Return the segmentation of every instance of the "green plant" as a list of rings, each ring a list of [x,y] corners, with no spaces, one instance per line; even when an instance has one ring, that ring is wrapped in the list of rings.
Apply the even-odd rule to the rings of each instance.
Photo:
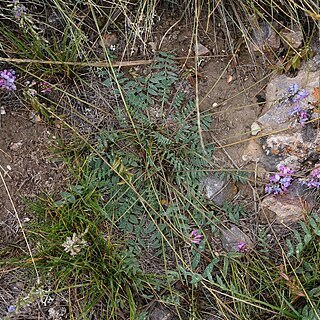
[[[29,229],[38,245],[36,259],[38,268],[44,274],[52,274],[53,291],[67,288],[74,297],[83,301],[80,310],[73,309],[74,315],[77,319],[88,319],[98,305],[103,306],[99,313],[103,316],[116,320],[118,312],[128,312],[134,316],[137,312],[138,308],[136,297],[148,294],[148,287],[152,282],[154,286],[158,283],[157,277],[143,272],[135,255],[130,248],[126,245],[125,238],[119,238],[110,225],[106,223],[101,211],[101,201],[100,194],[96,191],[94,185],[73,185],[69,191],[61,193],[61,199],[56,201],[52,199],[44,200],[32,205],[33,211],[37,213],[38,218]]]
[[[145,70],[146,75],[130,79],[121,74],[107,79],[104,85],[116,87],[114,91],[116,97],[125,97],[124,102],[114,109],[114,122],[107,132],[102,130],[94,146],[77,149],[71,153],[67,146],[62,153],[75,176],[75,182],[68,190],[61,193],[58,199],[50,198],[33,206],[33,210],[38,213],[38,218],[30,231],[39,243],[37,259],[37,265],[44,270],[53,270],[56,288],[71,286],[74,290],[73,294],[85,301],[86,306],[81,312],[81,317],[85,318],[98,303],[106,303],[104,313],[110,316],[117,312],[126,312],[133,319],[138,313],[138,306],[133,302],[137,296],[144,301],[155,297],[156,289],[164,286],[163,274],[151,275],[144,274],[136,257],[145,255],[148,251],[164,260],[169,259],[174,260],[177,253],[185,247],[190,245],[189,235],[193,225],[214,227],[214,215],[205,209],[201,186],[202,180],[212,165],[210,158],[211,147],[204,151],[200,143],[194,102],[176,87],[180,74],[170,54],[161,54],[149,68]],[[210,123],[210,116],[203,113],[201,125],[203,130],[208,130]],[[196,251],[192,251],[193,259],[191,264],[194,270],[200,262],[200,256]],[[126,305],[126,301],[131,301],[129,310]],[[58,146],[60,153],[62,146],[60,142]],[[180,257],[178,263],[185,263]],[[168,285],[173,281],[167,278]]]
[[[179,77],[179,71],[172,59],[172,55],[162,53],[144,74],[133,79],[125,78],[123,74],[119,74],[115,77],[109,76],[104,82],[106,86],[113,86],[115,94],[124,97],[123,106],[115,110],[116,120],[113,127],[103,134],[97,147],[99,157],[94,155],[87,163],[91,167],[90,172],[96,172],[96,185],[105,184],[107,180],[110,184],[104,188],[109,200],[104,207],[107,217],[125,232],[135,232],[139,242],[144,245],[147,238],[149,243],[161,253],[162,238],[183,237],[189,233],[192,220],[191,211],[195,196],[201,201],[201,181],[210,167],[210,148],[204,153],[199,142],[199,136],[195,114],[195,105],[192,100],[187,101],[185,95],[175,85]],[[203,130],[208,130],[210,123],[209,115],[204,114],[201,121]],[[106,163],[110,164],[111,170]]]
[[[233,205],[229,203],[225,203],[224,208],[223,206],[224,211],[228,213],[230,222],[234,223],[238,223],[240,218],[243,217],[245,217],[247,215],[242,205]]]
[[[319,248],[320,230],[320,218],[318,214],[314,213],[308,218],[307,222],[300,222],[300,231],[296,230],[293,231],[294,237],[292,242],[289,238],[286,242],[288,248],[287,257],[291,264],[292,271],[290,273],[296,280],[303,289],[300,296],[306,305],[303,309],[302,315],[307,310],[309,310],[310,314],[314,314],[314,316],[320,317],[319,308],[320,284],[320,279],[318,271],[318,268],[320,260]]]

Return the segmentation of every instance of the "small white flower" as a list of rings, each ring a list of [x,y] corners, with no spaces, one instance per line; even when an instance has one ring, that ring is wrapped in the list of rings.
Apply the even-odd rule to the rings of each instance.
[[[49,315],[49,318],[47,319],[54,320],[62,320],[63,318],[63,312],[61,312],[58,310],[52,307],[51,308],[50,307],[48,311]]]
[[[83,233],[79,234],[73,233],[72,239],[71,237],[67,237],[66,241],[61,245],[65,248],[63,249],[72,256],[74,256],[78,254],[81,250],[83,248],[88,245],[87,241],[84,239],[83,238],[88,231],[88,228],[86,228],[86,229]]]

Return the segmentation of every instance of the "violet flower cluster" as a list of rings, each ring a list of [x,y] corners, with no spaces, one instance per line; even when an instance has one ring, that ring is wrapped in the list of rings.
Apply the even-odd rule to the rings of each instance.
[[[248,247],[246,243],[242,241],[239,241],[237,245],[237,251],[240,252],[244,253],[248,253],[249,251]]]
[[[269,194],[275,194],[275,195],[284,193],[288,188],[291,184],[293,180],[292,174],[295,172],[288,167],[281,165],[280,164],[279,171],[279,172],[269,177],[269,182],[265,187],[265,191]]]
[[[290,117],[296,118],[298,123],[300,123],[303,127],[307,121],[310,120],[310,115],[307,110],[302,107],[299,103],[302,100],[308,97],[309,95],[308,91],[304,89],[299,89],[298,84],[296,83],[292,83],[294,84],[291,84],[288,90],[289,97],[285,100],[286,103],[290,103],[295,105],[294,106],[289,112]]]
[[[317,168],[312,171],[311,172],[308,177],[304,178],[306,179],[301,179],[300,182],[304,185],[305,185],[309,188],[315,188],[320,189],[320,168]]]
[[[309,94],[307,90],[303,89],[300,89],[300,91],[297,83],[294,83],[289,86],[288,93],[289,94],[288,101],[291,103],[295,103],[306,98]]]
[[[3,88],[9,91],[13,91],[16,90],[16,86],[14,82],[16,78],[15,73],[15,71],[11,69],[7,70],[7,69],[2,70],[4,71],[0,71],[0,88]]]
[[[21,19],[26,12],[26,7],[22,4],[19,3],[19,0],[13,0],[14,7],[13,9],[13,13],[16,20],[21,20]]]
[[[203,237],[203,235],[197,232],[199,231],[196,229],[194,229],[190,234],[190,240],[192,243],[199,244],[201,241]]]
[[[53,90],[52,89],[51,85],[47,82],[40,82],[39,85],[41,94],[42,93],[49,93]]]
[[[310,120],[310,116],[307,111],[300,106],[301,105],[297,105],[289,112],[290,117],[293,117],[297,119],[298,123],[300,123],[303,127],[307,121]]]

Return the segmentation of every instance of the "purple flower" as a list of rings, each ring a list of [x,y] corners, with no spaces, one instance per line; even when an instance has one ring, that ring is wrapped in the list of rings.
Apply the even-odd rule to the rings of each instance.
[[[22,4],[19,3],[19,0],[14,0],[13,3],[14,4],[13,11],[14,16],[16,20],[21,20],[22,16],[26,13],[26,7]]]
[[[47,91],[49,94],[52,90],[52,89],[51,85],[47,82],[40,82],[39,84],[40,88],[40,92],[42,93],[46,93]]]
[[[300,105],[297,104],[296,106],[289,111],[289,114],[292,118],[292,116],[296,116],[302,109]]]
[[[296,83],[294,83],[290,85],[288,91],[289,96],[287,101],[291,103],[295,103],[306,98],[309,94],[307,90],[303,89],[299,90],[298,84]]]
[[[281,178],[279,182],[280,182],[282,190],[285,191],[286,191],[289,186],[291,185],[292,181],[293,180],[291,176],[288,176]]]
[[[248,251],[249,251],[247,246],[245,242],[241,241],[239,241],[237,245],[237,250],[240,252],[244,253],[248,253]]]
[[[273,185],[269,184],[265,186],[265,192],[269,194],[272,193],[276,195],[282,193],[283,191],[279,185]]]
[[[192,243],[199,244],[201,241],[203,237],[203,235],[202,234],[198,234],[198,230],[197,229],[193,229],[193,230],[190,234],[190,240]]]
[[[7,309],[9,313],[13,313],[16,309],[15,306],[11,305],[7,307],[9,308]]]
[[[306,99],[304,98],[308,97],[309,94],[307,90],[303,89],[301,90],[299,90],[292,98],[292,102],[294,103],[301,100]]]
[[[307,186],[309,188],[315,188],[319,189],[320,187],[320,168],[317,168],[312,171],[311,172],[307,178],[303,179],[300,180],[302,184]]]
[[[294,96],[298,91],[298,84],[296,83],[294,83],[290,85],[288,90],[288,94],[291,96]]]
[[[26,11],[26,7],[25,6],[21,4],[22,5],[18,4],[20,5],[15,6],[13,10],[13,13],[16,20],[20,20],[22,16]]]
[[[302,126],[304,126],[307,121],[311,119],[310,118],[308,114],[305,110],[302,110],[299,115],[299,121]]]
[[[288,175],[294,174],[294,170],[293,170],[286,166],[282,165],[280,165],[279,167],[280,175],[279,173],[280,177],[282,175],[290,174]]]
[[[276,195],[281,194],[286,191],[291,184],[293,180],[292,176],[291,176],[294,172],[293,170],[288,167],[281,165],[279,167],[279,173],[274,174],[274,175],[269,177],[269,182],[265,187],[265,192],[269,194],[272,193]]]
[[[307,111],[308,110],[303,109],[300,105],[296,105],[292,110],[290,110],[289,114],[292,118],[293,117],[297,118],[298,123],[300,123],[303,127],[307,121],[310,120],[310,116]]]
[[[276,174],[270,177],[269,180],[271,183],[275,183],[279,182],[281,178],[280,174],[276,173]]]
[[[0,87],[3,88],[4,88],[9,91],[13,91],[16,90],[16,85],[14,84],[15,78],[16,80],[15,71],[11,69],[9,70],[4,69],[4,70],[0,72]]]

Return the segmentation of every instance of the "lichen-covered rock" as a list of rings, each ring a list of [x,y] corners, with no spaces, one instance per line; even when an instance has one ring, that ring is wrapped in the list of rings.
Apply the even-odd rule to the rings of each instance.
[[[310,194],[307,197],[305,190],[302,185],[295,181],[285,193],[278,195],[269,194],[261,201],[260,219],[262,223],[274,222],[274,221],[288,225],[295,222],[300,220],[311,210],[314,205],[314,200]]]
[[[261,163],[269,170],[274,170],[275,166],[270,167],[270,164],[274,162],[269,159],[273,158],[275,159],[275,164],[281,164],[289,167],[294,170],[299,170],[302,162],[303,162],[308,158],[311,153],[317,152],[318,146],[317,141],[308,142],[304,140],[302,132],[295,132],[293,133],[280,133],[276,135],[271,135],[263,139],[261,139],[262,143],[262,147],[266,156],[261,159]]]
[[[266,170],[274,171],[279,164],[290,167],[295,170],[299,170],[304,162],[311,157],[315,158],[320,158],[320,132],[317,126],[317,119],[319,119],[319,114],[316,107],[317,103],[317,90],[319,90],[319,70],[310,72],[310,68],[306,65],[299,72],[295,78],[291,78],[285,75],[278,75],[269,82],[266,91],[266,105],[263,114],[251,125],[254,126],[257,122],[262,130],[261,137],[257,141],[261,146],[263,150],[262,154],[252,152],[254,149],[250,143],[248,147],[244,152],[243,159],[247,161],[254,161],[258,160],[264,166]]]

